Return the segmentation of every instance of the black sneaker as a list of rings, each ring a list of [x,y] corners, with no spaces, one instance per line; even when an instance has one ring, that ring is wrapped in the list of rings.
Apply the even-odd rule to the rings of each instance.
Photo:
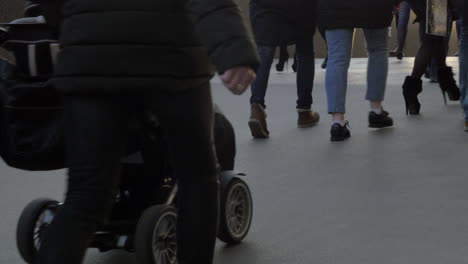
[[[331,128],[330,135],[331,133],[331,141],[343,141],[347,139],[351,136],[350,134],[350,130],[348,129],[349,125],[349,123],[347,120],[344,126],[342,126],[338,123],[333,124]]]
[[[393,126],[393,119],[390,117],[388,112],[384,110],[383,109],[381,114],[377,114],[374,112],[373,111],[369,112],[369,118],[368,116],[369,123],[369,127],[372,128],[382,128],[389,127]]]

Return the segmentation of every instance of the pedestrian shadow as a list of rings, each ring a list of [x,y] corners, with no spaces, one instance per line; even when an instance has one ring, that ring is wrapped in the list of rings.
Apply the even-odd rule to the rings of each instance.
[[[87,254],[85,264],[138,264],[136,260],[135,254],[131,253],[121,250],[114,250],[107,252],[101,253],[96,250],[93,249],[88,251],[90,252]]]
[[[270,136],[269,138],[253,138],[253,136],[250,140],[251,143],[255,145],[262,145],[267,144],[270,140],[271,142],[271,140]]]
[[[373,128],[369,129],[369,133],[371,133],[373,135],[380,135],[384,136],[389,135],[394,133],[395,129],[395,127],[393,126],[391,127],[383,128],[379,128],[375,129]]]
[[[259,253],[260,249],[256,248],[255,244],[252,244],[246,241],[236,245],[223,245],[217,248],[215,258],[215,263],[231,264],[236,264],[240,263],[245,264],[257,264],[261,262]]]
[[[249,243],[246,241],[237,245],[228,246],[221,243],[218,244],[215,251],[215,259],[214,263],[232,264],[236,264],[240,263],[245,264],[258,264],[260,256],[258,254],[259,249],[256,249],[255,245]],[[97,250],[91,249],[88,253],[84,262],[86,264],[139,264],[134,253],[130,253],[122,250],[114,250],[103,253],[98,252]]]

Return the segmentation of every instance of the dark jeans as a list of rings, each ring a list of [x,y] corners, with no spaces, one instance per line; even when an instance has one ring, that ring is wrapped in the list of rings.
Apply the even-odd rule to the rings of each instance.
[[[305,40],[296,41],[297,71],[297,94],[298,98],[297,103],[297,109],[310,109],[312,104],[312,94],[315,70],[315,59],[313,39],[312,37]],[[257,78],[251,87],[252,95],[250,101],[251,104],[256,103],[260,104],[265,107],[265,97],[268,85],[271,67],[274,58],[276,46],[258,46],[258,51],[261,61],[261,63],[257,73]]]
[[[45,233],[38,260],[38,264],[81,264],[93,233],[107,222],[121,178],[121,159],[126,147],[129,120],[143,108],[151,108],[158,116],[165,132],[169,147],[169,157],[179,181],[178,208],[179,218],[178,227],[178,259],[180,264],[212,264],[217,229],[218,197],[218,183],[213,146],[213,109],[209,84],[207,83],[200,87],[193,88],[184,93],[172,94],[149,94],[137,96],[108,97],[83,97],[71,96],[65,97],[65,131],[67,148],[68,186],[64,203],[58,211],[54,220]]]
[[[397,28],[397,50],[400,51],[404,51],[406,40],[408,29],[408,25],[410,17],[411,11],[410,5],[405,1],[403,1],[400,6],[400,10],[395,13],[396,24]]]

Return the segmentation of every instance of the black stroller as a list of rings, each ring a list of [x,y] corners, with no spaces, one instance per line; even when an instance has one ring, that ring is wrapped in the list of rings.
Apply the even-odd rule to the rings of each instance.
[[[115,204],[109,223],[96,232],[91,247],[104,251],[120,249],[135,253],[139,263],[148,264],[176,263],[177,181],[167,157],[167,147],[163,133],[155,116],[150,113],[145,113],[140,120],[128,126],[133,132],[131,141],[135,139],[128,151],[129,155],[123,160],[123,174],[119,193],[115,198]],[[63,141],[60,135],[51,137],[49,132],[60,127],[61,101],[48,86],[45,79],[49,77],[31,63],[31,50],[35,56],[32,61],[39,62],[38,51],[48,50],[47,58],[53,63],[53,51],[57,44],[47,36],[47,40],[38,38],[41,31],[48,31],[41,25],[42,17],[23,20],[18,20],[13,24],[6,24],[0,31],[0,45],[15,54],[17,67],[0,59],[0,96],[2,103],[0,113],[1,130],[3,145],[0,149],[3,158],[10,165],[21,169],[36,170],[45,170],[63,167]],[[215,147],[221,172],[219,176],[221,187],[221,194],[218,238],[229,245],[241,242],[249,231],[253,214],[252,197],[248,186],[242,178],[245,174],[234,171],[235,147],[234,131],[230,123],[220,111],[215,110]],[[53,219],[55,211],[61,206],[61,202],[46,198],[40,198],[29,203],[24,209],[20,217],[17,228],[17,245],[21,256],[28,263],[33,263],[41,242],[42,234]],[[34,112],[36,117],[39,113],[47,116],[47,134],[30,129],[21,129],[21,136],[27,140],[11,140],[12,136],[18,138],[17,127],[32,128],[42,124],[28,119],[28,114]],[[47,100],[37,100],[37,94],[43,91],[48,93]],[[30,105],[38,101],[46,102],[39,105]],[[47,49],[37,48],[41,45],[49,45]],[[12,83],[11,79],[21,79]],[[43,158],[47,158],[38,162],[33,162]],[[11,147],[13,141],[16,145]]]

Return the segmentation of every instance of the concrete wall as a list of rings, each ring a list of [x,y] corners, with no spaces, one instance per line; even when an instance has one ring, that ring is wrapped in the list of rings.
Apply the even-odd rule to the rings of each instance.
[[[23,4],[23,1],[19,0],[0,0],[0,22],[5,22],[10,20],[20,15]]]
[[[20,15],[23,3],[23,0],[0,0],[0,22],[6,22]],[[409,29],[406,52],[407,56],[414,56],[418,45],[418,25],[411,24]],[[364,41],[362,31],[358,30],[355,38],[353,54],[354,57],[365,57],[366,53],[364,47]],[[324,57],[326,53],[326,49],[324,43],[319,34],[316,34],[315,48],[317,57]],[[235,0],[240,6],[243,12],[247,24],[249,24],[248,17],[248,0]],[[452,39],[450,45],[449,55],[453,55],[457,48],[456,34],[452,34]],[[390,48],[393,49],[396,44],[396,32],[393,24],[392,35],[390,42]],[[0,52],[0,56],[5,54]]]

